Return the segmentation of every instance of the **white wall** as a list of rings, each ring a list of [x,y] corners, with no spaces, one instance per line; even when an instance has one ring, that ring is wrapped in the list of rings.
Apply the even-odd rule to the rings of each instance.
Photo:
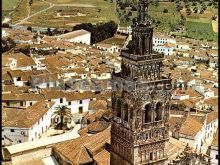
[[[28,128],[24,128],[8,127],[2,127],[2,145],[12,145],[23,142],[28,141],[28,135],[29,130]],[[12,142],[8,140],[3,136],[5,136],[11,139],[12,141]],[[23,131],[25,135],[26,134],[27,136],[23,135],[22,134]],[[11,131],[15,130],[14,131],[14,132]]]
[[[157,37],[153,37],[153,44],[156,45],[164,45],[165,43],[169,43],[176,44],[176,40],[173,38],[169,38]]]
[[[91,33],[88,33],[83,35],[70,39],[69,39],[66,41],[73,42],[81,43],[89,45],[91,44]]]
[[[174,54],[173,50],[175,49],[172,47],[168,47],[170,48],[163,46],[154,46],[153,49],[158,52],[163,53],[166,55],[173,55]]]

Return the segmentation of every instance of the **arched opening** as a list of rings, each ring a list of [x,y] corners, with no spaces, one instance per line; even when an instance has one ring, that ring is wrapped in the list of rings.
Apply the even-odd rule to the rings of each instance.
[[[124,104],[123,106],[124,120],[127,121],[128,121],[128,104]]]
[[[145,123],[147,123],[151,122],[151,115],[150,104],[147,104],[145,107],[145,116],[144,114],[145,120],[144,118]]]
[[[117,108],[116,109],[117,113],[117,117],[120,117],[121,119],[121,100],[117,100]]]
[[[162,115],[163,107],[161,102],[158,102],[156,105],[156,116],[155,121],[163,120],[162,119]]]

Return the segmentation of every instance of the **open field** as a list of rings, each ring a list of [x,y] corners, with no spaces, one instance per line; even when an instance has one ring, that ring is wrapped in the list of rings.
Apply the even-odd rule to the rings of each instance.
[[[2,0],[2,10],[11,10],[15,7],[13,6],[16,6],[19,0]]]
[[[51,27],[55,27],[59,28],[61,27],[66,28],[71,27],[75,24],[80,23],[84,23],[89,22],[93,23],[106,22],[112,20],[117,21],[117,17],[115,14],[115,3],[111,3],[103,0],[92,0],[94,1],[86,0],[46,0],[48,1],[39,0],[39,3],[34,2],[31,8],[31,14],[35,13],[48,7],[49,7],[50,3],[55,6],[45,12],[36,15],[29,19],[28,20],[25,24],[27,25],[34,26]]]
[[[126,8],[122,10],[118,8],[118,12],[116,14],[116,2],[110,3],[110,0],[104,1],[106,0],[36,0],[31,7],[30,14],[31,15],[44,9],[50,7],[48,6],[53,5],[53,7],[46,11],[38,14],[32,17],[25,22],[22,23],[25,25],[47,27],[66,28],[70,28],[76,24],[89,22],[92,23],[96,23],[105,22],[110,20],[114,20],[115,22],[120,23],[120,26],[128,26],[132,24],[132,19],[137,16],[137,11],[131,11],[131,8]],[[156,21],[157,26],[155,27],[157,31],[165,32],[167,33],[173,30],[180,25],[181,17],[181,13],[186,19],[186,31],[178,35],[185,35],[189,37],[195,37],[196,39],[203,38],[203,39],[207,38],[210,40],[216,40],[217,33],[215,33],[218,26],[217,21],[210,21],[213,14],[217,15],[219,9],[214,9],[208,6],[204,14],[194,13],[190,15],[186,15],[185,8],[179,12],[176,9],[176,4],[169,2],[160,2],[158,6],[156,6],[151,4],[149,12],[152,19]],[[28,13],[28,0],[22,0],[22,5],[15,12],[12,16],[12,23],[20,19],[27,17]],[[212,35],[207,37],[199,35],[201,31],[205,34]],[[164,9],[168,9],[168,13],[164,13]],[[129,18],[124,17],[130,12]],[[198,9],[200,10],[201,5],[198,3]],[[197,27],[197,32],[195,32],[195,27]],[[193,9],[193,6],[190,7]]]
[[[51,5],[49,3],[44,1],[45,0],[38,0],[37,3],[33,3],[31,7],[31,14],[33,14],[48,7]]]
[[[12,14],[11,17],[11,21],[14,22],[18,21],[19,20],[23,19],[28,16],[29,11],[28,6],[28,0],[20,0],[20,2],[16,9],[15,10]]]
[[[195,22],[187,21],[186,26],[186,36],[190,38],[200,39],[205,40],[212,40],[217,41],[217,35],[212,29],[212,25],[209,23]]]

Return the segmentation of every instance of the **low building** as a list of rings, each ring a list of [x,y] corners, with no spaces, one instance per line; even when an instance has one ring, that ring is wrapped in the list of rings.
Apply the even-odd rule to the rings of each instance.
[[[184,43],[180,42],[179,42],[176,44],[176,48],[174,49],[182,51],[186,51],[190,50],[190,48],[189,44]]]
[[[66,41],[72,42],[85,44],[90,45],[91,43],[91,33],[85,30],[81,29],[82,30],[78,30],[71,32],[67,33],[57,36],[57,38],[60,38]]]
[[[205,97],[205,98],[214,97],[214,91],[210,89],[205,89],[203,86],[199,85],[197,86],[192,87],[196,90],[194,91],[196,91]]]
[[[163,55],[169,55],[167,56],[172,55],[174,54],[174,50],[175,46],[174,44],[166,43],[162,45],[159,45],[153,46],[153,49],[158,52],[163,53],[165,54]]]
[[[111,53],[119,52],[121,48],[121,47],[118,46],[114,44],[108,44],[102,43],[98,43],[97,45],[96,43],[97,48],[101,50],[102,51],[106,52]]]
[[[153,38],[153,45],[157,46],[158,45],[164,45],[165,43],[169,43],[176,44],[176,39],[174,38],[172,38],[168,36],[157,33],[154,33]]]
[[[30,141],[32,141],[40,138],[42,134],[46,132],[50,126],[51,124],[51,119],[54,109],[53,104],[54,106],[54,102],[53,102],[40,101],[35,104],[25,109],[17,109],[11,108],[3,109],[3,113],[4,117],[2,131],[2,144],[5,145],[13,145],[19,143]]]
[[[183,123],[179,130],[179,140],[185,143],[186,144],[188,143],[189,145],[198,151],[200,151],[202,149],[203,145],[205,142],[204,138],[205,136],[205,126],[201,123],[191,116],[189,116]]]

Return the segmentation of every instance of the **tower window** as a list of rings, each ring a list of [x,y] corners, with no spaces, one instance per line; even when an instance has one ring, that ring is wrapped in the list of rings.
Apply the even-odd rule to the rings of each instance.
[[[117,102],[117,110],[116,108],[117,112],[117,117],[121,117],[121,101],[119,99]]]
[[[126,103],[123,107],[124,119],[126,121],[128,121],[128,105]]]
[[[151,115],[150,104],[147,104],[145,107],[145,113],[144,117],[145,119],[144,118],[145,123],[147,123],[151,122]]]
[[[152,162],[153,158],[153,152],[150,152],[150,159]]]
[[[160,103],[159,101],[156,105],[156,116],[155,121],[157,121],[162,120],[162,113],[163,109],[161,101]]]

